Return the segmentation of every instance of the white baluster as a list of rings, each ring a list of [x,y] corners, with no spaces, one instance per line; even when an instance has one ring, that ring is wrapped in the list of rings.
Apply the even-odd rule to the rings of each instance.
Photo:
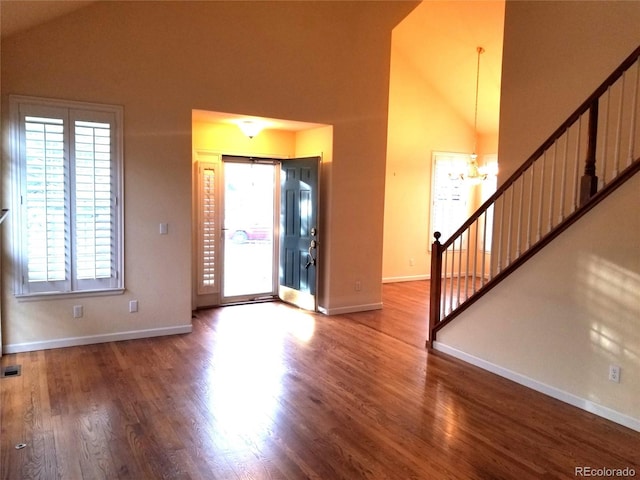
[[[521,252],[522,223],[523,196],[524,188],[525,187],[524,182],[524,172],[520,178],[520,190],[519,199],[518,218],[517,227],[516,234],[517,232],[516,247],[516,253],[515,257],[516,259],[520,256]]]
[[[580,159],[579,157],[580,153],[581,131],[582,117],[581,115],[577,122],[577,133],[575,155],[574,175],[573,184],[573,212],[578,208],[578,203],[579,171]]]
[[[460,248],[458,258],[458,265],[457,288],[456,309],[460,304],[460,289],[462,281],[461,278],[462,255],[463,251],[463,233],[459,237]]]
[[[557,141],[555,141],[552,148],[551,165],[550,191],[548,221],[548,225],[547,232],[551,231],[552,227],[552,220],[554,208],[555,192],[555,171],[556,155]]]
[[[470,253],[471,243],[470,234],[470,230],[471,226],[466,230],[467,234],[467,238],[466,261],[466,270],[465,274],[464,295],[464,300],[468,299],[468,285],[469,271]]]
[[[448,260],[448,248],[444,250],[444,257],[442,271],[442,277],[441,300],[441,319],[446,316],[447,292],[447,282]]]
[[[514,205],[514,191],[515,183],[510,186],[508,190],[510,194],[509,219],[508,224],[507,240],[506,261],[505,266],[510,265],[511,261],[511,252],[512,244],[511,246],[512,232],[513,217]],[[505,192],[505,200],[507,192]]]
[[[452,258],[451,275],[451,293],[449,299],[449,312],[453,312],[454,288],[453,282],[454,280],[455,258],[455,239],[454,241],[451,245],[452,250],[451,253]]]
[[[500,196],[501,203],[500,201],[500,220],[499,225],[498,248],[498,253],[496,274],[501,271],[502,258],[502,239],[503,235],[504,215],[504,202],[505,192]]]
[[[542,156],[541,169],[540,184],[539,205],[538,218],[537,229],[536,242],[540,240],[542,235],[542,227],[543,205],[544,188],[545,180],[545,170],[546,154],[546,150]]]
[[[526,249],[528,250],[531,245],[531,232],[533,212],[534,196],[535,170],[535,164],[532,164],[528,170],[530,171],[530,175],[529,202],[529,211],[527,223],[527,236]]]
[[[631,105],[630,133],[629,140],[629,145],[627,162],[627,166],[631,165],[634,159],[635,136],[637,107],[638,95],[638,84],[640,80],[640,59],[635,64],[639,66],[636,69],[636,80],[634,83]]]
[[[476,275],[478,268],[477,264],[478,246],[478,236],[479,222],[479,218],[475,220],[474,243],[474,247],[473,252],[474,250],[473,265],[472,270],[473,274],[472,279],[472,291],[474,295],[476,292]]]
[[[565,139],[563,155],[562,166],[561,184],[560,187],[561,188],[560,195],[560,201],[559,218],[558,223],[561,223],[564,219],[565,200],[566,184],[567,162],[568,153],[569,133],[568,129],[563,135],[564,139]]]
[[[481,262],[482,266],[481,271],[481,286],[484,286],[485,280],[485,270],[486,248],[487,224],[487,218],[489,209],[484,211],[484,220],[482,250],[481,249],[482,258]],[[492,278],[492,268],[489,276]],[[493,204],[489,208],[494,209]]]
[[[618,114],[617,123],[615,144],[614,155],[614,167],[613,171],[612,178],[616,178],[619,172],[620,158],[620,154],[622,131],[623,103],[624,98],[624,94],[625,74],[621,78],[621,82],[620,95],[618,105]]]

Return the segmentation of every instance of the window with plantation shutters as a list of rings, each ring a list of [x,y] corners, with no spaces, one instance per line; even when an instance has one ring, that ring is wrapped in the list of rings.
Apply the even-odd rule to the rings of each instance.
[[[22,97],[11,97],[11,107],[14,130],[14,143],[16,199],[21,214],[17,216],[16,240],[19,274],[16,280],[16,294],[24,295],[108,291],[122,288],[121,127],[122,109],[117,107]]]
[[[219,292],[216,277],[217,235],[216,226],[216,175],[215,164],[200,161],[198,167],[199,179],[198,183],[199,189],[198,199],[199,203],[198,209],[199,219],[198,223],[200,231],[198,237],[199,262],[198,269],[198,294],[206,294]]]

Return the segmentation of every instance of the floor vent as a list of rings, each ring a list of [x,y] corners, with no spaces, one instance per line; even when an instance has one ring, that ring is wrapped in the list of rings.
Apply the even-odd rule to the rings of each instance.
[[[13,377],[20,376],[21,374],[21,365],[12,365],[4,367],[3,366],[1,376],[2,378],[9,377]]]

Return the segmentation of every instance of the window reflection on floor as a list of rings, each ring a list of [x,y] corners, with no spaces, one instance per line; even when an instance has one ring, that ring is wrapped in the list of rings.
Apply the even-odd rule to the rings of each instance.
[[[258,445],[269,435],[274,421],[278,415],[283,388],[282,384],[287,368],[284,352],[290,341],[306,343],[312,340],[315,328],[315,320],[313,316],[277,303],[269,304],[254,304],[225,307],[216,326],[214,351],[207,381],[209,407],[216,424],[231,449],[246,449],[247,444]]]

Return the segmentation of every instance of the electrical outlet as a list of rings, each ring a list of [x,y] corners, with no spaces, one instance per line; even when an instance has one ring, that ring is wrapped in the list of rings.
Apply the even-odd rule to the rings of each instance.
[[[129,311],[130,313],[134,313],[138,312],[138,301],[136,300],[131,300],[129,303]]]
[[[83,316],[83,306],[81,305],[74,305],[73,308],[73,318],[82,318]]]
[[[361,291],[362,288],[361,281],[357,280],[356,282],[355,280],[354,289],[356,291]]]
[[[620,383],[621,367],[616,365],[610,365],[609,368],[609,380],[616,383]]]
[[[414,258],[410,258],[409,263],[410,266],[414,266],[415,263]]]

